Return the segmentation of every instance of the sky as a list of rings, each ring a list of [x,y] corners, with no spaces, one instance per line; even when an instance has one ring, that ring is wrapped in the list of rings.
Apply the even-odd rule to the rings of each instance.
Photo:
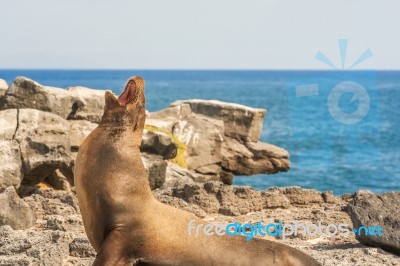
[[[341,69],[341,59],[338,46],[338,39],[348,39],[345,68],[349,67],[367,48],[372,51],[373,56],[353,69],[378,69],[391,70],[400,69],[400,35],[397,30],[400,23],[400,0],[333,0],[329,1],[315,0],[198,0],[120,0],[116,1],[94,0],[77,1],[41,0],[30,1],[16,0],[0,0],[0,69],[170,69],[316,69],[327,70],[332,68],[314,58],[318,50]]]

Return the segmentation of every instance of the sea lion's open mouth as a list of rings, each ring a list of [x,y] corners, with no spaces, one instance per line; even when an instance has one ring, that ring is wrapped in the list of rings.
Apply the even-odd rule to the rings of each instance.
[[[136,84],[134,80],[132,78],[127,84],[123,93],[118,97],[118,101],[120,105],[124,106],[126,105],[134,99],[135,99],[136,95]]]

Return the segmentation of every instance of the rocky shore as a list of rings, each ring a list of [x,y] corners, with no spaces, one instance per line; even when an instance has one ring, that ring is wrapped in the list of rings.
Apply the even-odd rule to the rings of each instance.
[[[338,197],[328,191],[324,192],[296,187],[276,188],[261,191],[246,187],[232,187],[234,175],[274,174],[280,171],[288,171],[290,167],[289,152],[280,147],[259,141],[266,110],[212,100],[185,100],[172,103],[168,108],[148,114],[141,148],[143,161],[149,173],[149,180],[155,196],[159,201],[193,213],[213,223],[230,223],[236,221],[243,223],[276,223],[280,221],[307,224],[320,222],[325,225],[345,223],[352,227],[379,225],[384,228],[385,235],[381,237],[362,236],[355,238],[354,233],[347,236],[309,236],[302,234],[284,239],[269,237],[307,252],[325,265],[400,265],[400,259],[396,254],[400,254],[400,215],[397,209],[400,201],[400,193],[392,192],[378,195],[365,191]],[[10,86],[0,78],[0,207],[0,265],[89,265],[96,255],[85,234],[74,189],[73,170],[76,156],[81,143],[100,121],[104,106],[104,91],[80,87],[63,89],[45,86],[24,77],[17,77]]]

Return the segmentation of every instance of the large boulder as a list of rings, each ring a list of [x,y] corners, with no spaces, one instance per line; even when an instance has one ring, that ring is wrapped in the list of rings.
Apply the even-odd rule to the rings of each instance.
[[[95,123],[99,123],[103,114],[104,106],[104,95],[105,91],[97,90],[81,87],[73,87],[66,89],[44,86],[30,79],[23,77],[17,77],[4,95],[3,103],[1,104],[0,109],[25,108],[30,108],[53,113],[58,115],[65,119],[84,119]]]
[[[11,186],[5,189],[0,195],[0,226],[7,225],[11,226],[14,229],[25,229],[30,227],[36,222],[36,218],[34,213],[30,206],[22,200],[21,200],[16,192],[14,187]]]
[[[52,173],[53,171],[70,163],[71,150],[69,136],[70,126],[68,122],[57,115],[51,113],[30,109],[18,109],[18,127],[15,134],[15,139],[19,144],[21,152],[21,156],[23,165],[22,169],[24,176],[24,182],[34,184],[41,181]]]
[[[10,110],[0,111],[0,178],[0,191],[4,190],[7,187],[12,186],[19,187],[23,177],[22,171],[22,167],[21,154],[19,144],[17,140],[15,140],[15,134],[17,129],[18,121],[18,113],[16,109],[12,109]]]
[[[261,133],[266,110],[248,107],[236,104],[210,100],[187,100],[174,102],[170,107],[147,115],[146,124],[170,132],[183,142],[186,146],[185,156],[188,169],[196,172],[205,177],[203,181],[218,180],[228,184],[232,184],[233,174],[238,175],[272,174],[281,171],[286,171],[290,168],[289,153],[285,150],[274,145],[258,141]]]
[[[201,100],[195,99],[191,100],[177,101],[171,104],[172,107],[188,104],[193,113],[205,115],[205,116],[218,119],[224,122],[225,135],[239,140],[257,142],[261,135],[264,118],[267,110],[263,109],[254,108],[238,104],[222,102],[217,100]]]
[[[362,226],[370,227],[373,226],[383,228],[382,234],[384,235],[380,236],[375,232],[376,235],[372,234],[365,235],[364,230],[361,230],[361,235],[356,234],[356,239],[365,245],[379,247],[394,253],[400,256],[400,214],[398,209],[400,205],[400,192],[387,192],[379,195],[371,193],[358,193],[349,204],[348,209],[354,228],[358,229]]]

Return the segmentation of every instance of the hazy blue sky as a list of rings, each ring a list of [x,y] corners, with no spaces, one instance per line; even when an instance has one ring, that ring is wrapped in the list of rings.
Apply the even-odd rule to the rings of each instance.
[[[335,63],[340,66],[340,60],[337,39],[349,38],[347,64],[348,66],[369,47],[373,52],[374,56],[354,69],[400,69],[400,35],[398,29],[400,22],[400,1],[344,0],[252,0],[248,1],[220,0],[176,0],[152,0],[84,1],[70,0],[66,1],[48,0],[22,1],[18,0],[0,0],[0,68],[130,68],[155,69],[330,69],[313,58],[319,49]]]

